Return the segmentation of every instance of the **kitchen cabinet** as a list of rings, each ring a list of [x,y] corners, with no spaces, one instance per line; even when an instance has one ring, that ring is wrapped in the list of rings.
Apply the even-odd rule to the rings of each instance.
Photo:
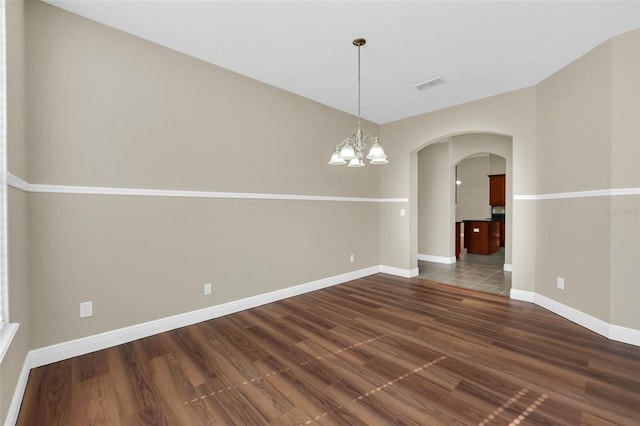
[[[456,259],[460,259],[461,247],[461,230],[462,222],[458,221],[457,221],[455,225],[455,253]]]
[[[484,254],[487,255],[495,252],[500,249],[500,224],[498,221],[484,220],[464,220],[464,243],[468,253]]]
[[[489,204],[492,206],[505,206],[505,185],[506,183],[505,174],[500,174],[496,175],[489,175],[489,185],[490,199]]]

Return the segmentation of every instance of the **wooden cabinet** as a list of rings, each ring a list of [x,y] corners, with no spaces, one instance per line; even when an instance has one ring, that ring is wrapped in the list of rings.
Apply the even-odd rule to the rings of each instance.
[[[456,259],[460,259],[461,247],[461,226],[462,222],[456,222],[455,227],[455,253]]]
[[[493,206],[505,206],[505,184],[506,180],[505,178],[505,174],[499,174],[497,175],[489,175],[489,180],[490,200],[489,204]]]
[[[495,252],[500,249],[500,223],[496,221],[468,221],[464,220],[464,242],[468,253],[474,253],[487,255]]]

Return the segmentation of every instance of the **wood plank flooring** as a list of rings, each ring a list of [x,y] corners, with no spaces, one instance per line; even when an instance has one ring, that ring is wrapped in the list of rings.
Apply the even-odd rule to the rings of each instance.
[[[640,348],[610,341],[537,306],[496,295],[447,286],[420,279],[406,279],[379,274],[39,368],[31,372],[17,425],[352,425],[636,425],[640,424]]]

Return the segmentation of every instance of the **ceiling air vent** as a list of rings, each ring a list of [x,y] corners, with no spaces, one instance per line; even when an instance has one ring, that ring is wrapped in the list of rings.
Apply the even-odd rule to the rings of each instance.
[[[420,90],[426,90],[441,84],[444,84],[445,82],[441,77],[437,77],[430,80],[415,85],[415,89],[416,88]]]

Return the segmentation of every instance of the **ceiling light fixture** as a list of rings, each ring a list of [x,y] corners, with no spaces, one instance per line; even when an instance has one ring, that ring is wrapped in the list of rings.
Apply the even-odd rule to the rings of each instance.
[[[358,113],[357,130],[355,134],[347,138],[341,143],[336,145],[335,149],[328,164],[333,165],[340,165],[348,163],[348,167],[363,167],[365,164],[363,160],[364,152],[367,148],[367,142],[371,142],[371,147],[366,158],[370,160],[370,164],[386,164],[388,161],[383,149],[379,142],[377,137],[362,134],[360,112],[360,47],[366,43],[366,39],[358,38],[352,42],[358,49],[358,77],[357,81],[358,85],[358,95],[357,99]]]

